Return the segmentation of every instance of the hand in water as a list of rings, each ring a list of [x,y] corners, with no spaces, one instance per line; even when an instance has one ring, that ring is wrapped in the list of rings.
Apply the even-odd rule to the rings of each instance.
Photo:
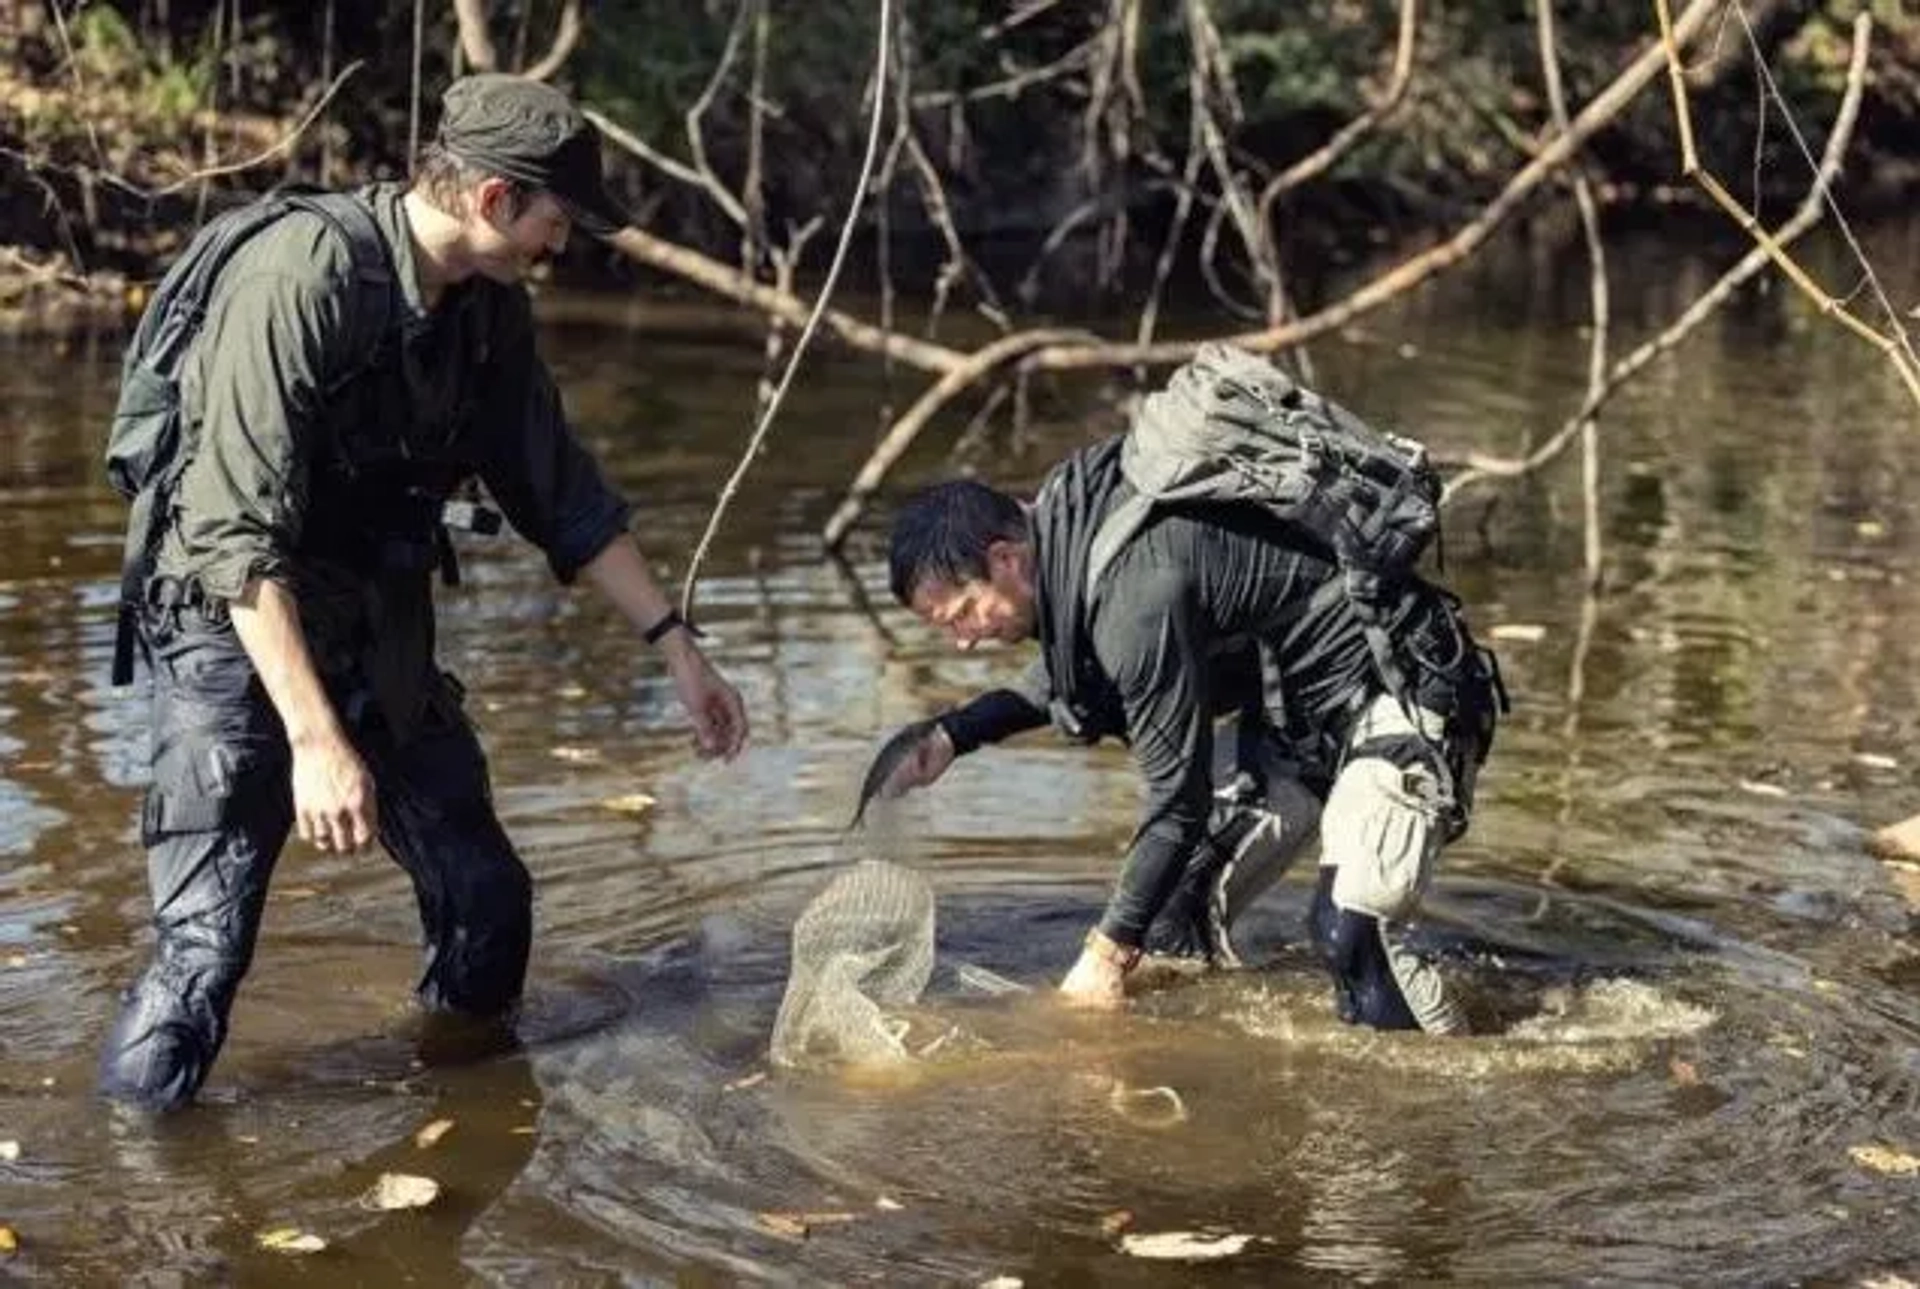
[[[908,752],[881,784],[877,795],[884,799],[895,798],[912,789],[929,786],[940,778],[957,758],[952,740],[942,725],[936,723]]]
[[[1091,946],[1085,949],[1059,987],[1062,1001],[1069,1006],[1086,1010],[1111,1011],[1121,1009],[1125,1000],[1124,983],[1126,970],[1114,957]]]
[[[344,738],[331,738],[309,745],[296,745],[293,752],[292,785],[298,835],[321,851],[358,852],[370,846],[377,837],[377,812],[374,785],[363,761]]]
[[[681,632],[667,638],[680,646],[668,653],[668,665],[677,693],[691,720],[700,756],[710,758],[719,757],[730,761],[744,748],[748,735],[748,722],[743,702],[737,690],[723,678],[700,651]]]

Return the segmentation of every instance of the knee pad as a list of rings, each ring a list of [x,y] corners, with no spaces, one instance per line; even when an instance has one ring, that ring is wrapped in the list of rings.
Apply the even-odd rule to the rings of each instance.
[[[1436,857],[1447,836],[1443,821],[1450,807],[1440,781],[1430,768],[1421,765],[1403,766],[1382,757],[1360,757],[1348,763],[1333,786],[1323,818],[1323,863],[1337,871],[1332,898],[1341,908],[1358,910],[1393,921],[1410,913],[1429,880]]]

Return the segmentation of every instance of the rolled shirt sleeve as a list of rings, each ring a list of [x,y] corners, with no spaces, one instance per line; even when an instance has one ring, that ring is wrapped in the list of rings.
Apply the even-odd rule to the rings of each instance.
[[[480,465],[480,477],[517,532],[543,551],[556,578],[566,584],[628,528],[631,505],[607,483],[596,461],[578,441],[567,422],[560,393],[533,345],[531,318],[523,301],[516,301],[495,347],[498,360],[481,414],[494,420],[481,439],[489,447]]]
[[[317,247],[313,269],[289,273],[264,269],[223,276],[183,377],[183,405],[195,443],[175,500],[175,548],[167,571],[196,580],[209,597],[236,599],[252,579],[282,575],[299,540],[307,491],[309,443],[338,352],[347,301],[343,284],[325,269]]]

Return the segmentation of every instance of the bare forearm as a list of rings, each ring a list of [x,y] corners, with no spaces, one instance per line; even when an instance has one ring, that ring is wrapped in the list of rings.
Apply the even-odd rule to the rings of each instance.
[[[582,567],[581,573],[636,629],[643,632],[662,622],[675,607],[656,581],[644,556],[631,536],[623,534],[610,543],[592,560]],[[672,631],[657,642],[671,662],[677,652],[694,648],[694,639],[689,631]]]
[[[230,605],[235,630],[285,727],[289,742],[297,748],[343,738],[344,733],[309,653],[293,595],[281,582],[255,578]]]

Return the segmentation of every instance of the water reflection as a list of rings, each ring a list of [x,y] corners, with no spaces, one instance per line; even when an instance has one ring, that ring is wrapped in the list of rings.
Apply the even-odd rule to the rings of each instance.
[[[1913,418],[1874,356],[1777,293],[1744,301],[1610,405],[1604,436],[1607,592],[1582,604],[1574,471],[1468,499],[1449,517],[1449,572],[1482,625],[1530,625],[1499,646],[1517,706],[1483,782],[1475,831],[1448,857],[1424,933],[1466,987],[1484,1035],[1445,1047],[1339,1027],[1300,940],[1306,891],[1289,883],[1259,912],[1255,974],[1161,988],[1111,1023],[968,987],[960,963],[1042,987],[1064,967],[1129,829],[1136,791],[1123,755],[1035,738],[970,760],[860,843],[839,836],[862,760],[879,734],[1014,670],[1012,655],[954,656],[887,603],[874,533],[859,534],[845,568],[818,562],[811,537],[873,437],[882,378],[867,363],[824,361],[802,386],[701,590],[702,612],[755,713],[757,748],[730,770],[691,759],[663,676],[599,608],[551,586],[536,555],[505,543],[467,544],[467,585],[443,603],[445,661],[469,682],[508,825],[536,873],[538,939],[521,1051],[467,1066],[430,1065],[404,1001],[418,965],[406,880],[385,861],[290,852],[277,875],[260,954],[203,1110],[158,1130],[105,1117],[88,1095],[94,1046],[144,939],[145,895],[131,824],[146,735],[140,704],[105,689],[120,509],[95,475],[116,353],[108,346],[15,350],[0,377],[0,1137],[22,1147],[0,1170],[0,1217],[23,1241],[7,1271],[68,1284],[307,1278],[333,1283],[734,1281],[1167,1284],[1170,1270],[1117,1252],[1116,1213],[1141,1231],[1230,1229],[1256,1239],[1206,1278],[1231,1283],[1849,1280],[1920,1257],[1920,1221],[1901,1186],[1851,1161],[1856,1143],[1920,1151],[1920,1022],[1910,904],[1859,846],[1859,825],[1912,812],[1916,751],[1915,511],[1902,486]],[[1324,380],[1385,421],[1416,427],[1444,450],[1507,450],[1562,418],[1581,389],[1583,266],[1560,291],[1521,256],[1493,260],[1314,354]],[[794,915],[841,864],[863,854],[914,864],[939,892],[941,966],[922,1018],[969,1038],[890,1078],[761,1077]],[[685,556],[746,425],[758,349],[567,322],[548,334],[575,415],[643,510],[646,545],[669,564]],[[1697,253],[1655,243],[1619,248],[1624,329],[1657,325],[1714,271]],[[1045,388],[1032,447],[990,467],[1023,480],[1088,431],[1090,385]],[[358,1201],[380,1171],[426,1172],[449,1189],[425,1214],[376,1215]],[[1166,1129],[1115,1112],[1113,1086],[1176,1088],[1191,1117]],[[335,1247],[309,1263],[258,1250],[260,1229],[312,1228]],[[798,1239],[771,1214],[832,1215]],[[933,446],[909,459],[906,481],[943,468]],[[443,1117],[455,1130],[424,1151],[413,1134]],[[640,790],[657,802],[638,816],[605,804]]]

